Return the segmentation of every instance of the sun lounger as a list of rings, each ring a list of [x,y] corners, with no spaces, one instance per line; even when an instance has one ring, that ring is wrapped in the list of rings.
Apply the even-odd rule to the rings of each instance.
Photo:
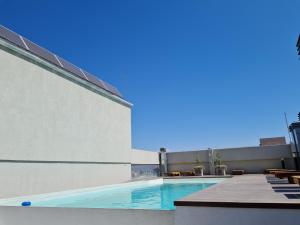
[[[232,170],[231,173],[233,175],[243,175],[245,173],[244,170]]]
[[[289,171],[286,169],[276,169],[272,168],[274,169],[265,169],[265,174],[271,174],[272,172],[281,171]]]
[[[291,179],[294,184],[299,184],[300,186],[300,176],[292,176]]]
[[[296,170],[291,170],[284,169],[280,170],[276,170],[270,171],[270,174],[274,174],[274,175],[278,172],[299,172]]]
[[[300,171],[280,171],[273,173],[276,175],[274,176],[281,179],[285,178],[288,178],[288,181],[291,183],[293,183],[292,176],[300,176]]]
[[[168,171],[167,176],[180,176],[180,172],[176,171],[174,172],[169,172]]]
[[[283,178],[287,178],[292,176],[296,176],[300,175],[300,171],[276,171],[278,172],[274,172],[275,177],[282,179]]]
[[[195,175],[193,171],[181,171],[180,174],[182,176],[194,176]]]

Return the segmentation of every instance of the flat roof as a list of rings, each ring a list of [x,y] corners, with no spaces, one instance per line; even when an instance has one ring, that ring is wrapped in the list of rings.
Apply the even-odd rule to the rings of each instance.
[[[0,38],[26,51],[31,53],[48,62],[72,74],[78,78],[88,82],[110,93],[110,94],[114,95],[123,99],[123,98],[119,90],[107,82],[100,79],[88,72],[76,66],[46,49],[41,47],[33,42],[22,36],[16,33],[1,25],[0,26]]]
[[[271,175],[264,175],[258,174],[256,175],[246,175],[234,176],[233,178],[229,178],[224,181],[209,188],[190,195],[182,199],[175,201],[175,206],[187,206],[210,207],[218,207],[261,208],[277,208],[300,209],[300,199],[294,199],[288,198],[288,196],[300,194],[300,186],[296,184],[289,184],[286,179],[279,180]]]

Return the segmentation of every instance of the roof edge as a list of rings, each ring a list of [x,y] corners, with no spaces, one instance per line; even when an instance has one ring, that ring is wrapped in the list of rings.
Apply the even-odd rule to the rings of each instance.
[[[110,99],[123,105],[132,108],[133,104],[127,101],[122,98],[115,95],[97,86],[90,82],[86,81],[67,71],[61,68],[34,54],[28,51],[26,51],[19,47],[0,37],[0,45],[7,49],[8,49],[20,55],[25,58],[33,61],[46,67],[51,70],[53,70],[60,74],[61,74],[66,78],[85,87],[90,90],[105,97]]]
[[[35,43],[13,31],[7,28],[0,24],[0,37],[5,40],[12,44],[41,58],[67,71],[78,77],[82,78],[82,79],[87,81],[121,98],[124,98],[120,92],[117,88],[110,84],[93,75],[86,71],[85,72],[79,67],[61,57],[60,57],[43,47]]]

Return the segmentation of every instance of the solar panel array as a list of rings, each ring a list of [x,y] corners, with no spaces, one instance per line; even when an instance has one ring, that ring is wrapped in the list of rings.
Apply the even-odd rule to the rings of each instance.
[[[99,79],[95,76],[83,70],[69,62],[45,49],[25,38],[8,29],[1,25],[0,26],[0,38],[4,39],[9,42],[47,61],[71,73],[76,76],[97,86],[117,96],[122,97],[121,93],[112,85]]]
[[[0,35],[2,38],[7,40],[11,42],[19,47],[24,48],[22,49],[26,49],[26,47],[23,42],[19,35],[15,34],[17,33],[12,32],[4,27],[2,26],[0,26]]]

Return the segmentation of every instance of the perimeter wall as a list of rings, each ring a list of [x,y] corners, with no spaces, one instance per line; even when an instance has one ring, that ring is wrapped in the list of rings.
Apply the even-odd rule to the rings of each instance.
[[[132,177],[134,178],[149,177],[158,176],[159,174],[159,157],[158,152],[149,151],[137,149],[132,149],[131,154],[131,169]]]
[[[281,158],[283,158],[287,169],[294,169],[294,165],[291,150],[291,146],[288,144],[285,145],[264,146],[250,147],[233,148],[223,149],[214,149],[214,157],[219,153],[221,157],[222,164],[224,164],[228,167],[227,172],[231,174],[231,170],[236,169],[243,169],[247,173],[263,173],[265,169],[270,168],[281,168]],[[209,150],[199,150],[197,151],[169,152],[167,152],[168,170],[169,172],[174,171],[192,171],[193,167],[197,166],[197,159],[201,165],[205,166],[204,174],[209,174]]]

